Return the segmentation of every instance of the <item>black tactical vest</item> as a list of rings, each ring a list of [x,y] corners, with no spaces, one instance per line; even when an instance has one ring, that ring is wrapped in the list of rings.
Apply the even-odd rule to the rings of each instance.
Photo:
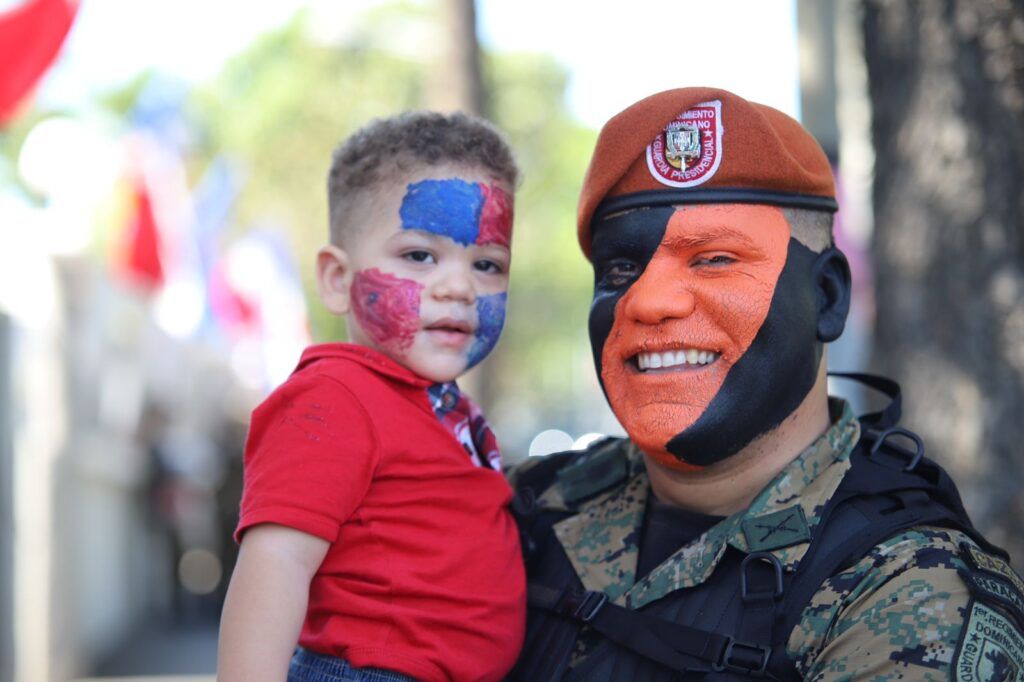
[[[587,451],[554,455],[523,474],[517,482],[514,506],[521,530],[529,580],[529,607],[526,637],[519,661],[507,679],[534,682],[553,680],[599,682],[693,680],[801,679],[785,651],[786,643],[808,602],[826,579],[853,565],[876,545],[908,528],[927,525],[963,530],[986,551],[1005,557],[1005,552],[985,541],[973,528],[950,478],[938,465],[923,457],[923,446],[916,434],[895,426],[900,410],[899,387],[892,381],[864,375],[846,375],[886,392],[893,400],[885,410],[862,417],[862,437],[851,455],[851,467],[826,507],[795,573],[785,573],[774,556],[766,552],[744,553],[730,546],[705,583],[676,591],[635,611],[611,604],[601,594],[585,591],[554,533],[553,525],[576,512],[543,510],[535,503],[536,495],[554,483],[559,472],[591,456],[595,449],[609,450],[607,440]],[[596,633],[600,642],[570,671],[569,665],[578,636],[584,626]],[[913,452],[893,442],[893,435],[912,440],[916,448]],[[598,481],[608,468],[607,460],[597,473]],[[591,497],[612,488],[596,486]]]

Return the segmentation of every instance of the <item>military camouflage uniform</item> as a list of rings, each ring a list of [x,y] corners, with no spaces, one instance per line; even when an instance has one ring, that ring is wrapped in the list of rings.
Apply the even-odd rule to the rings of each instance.
[[[922,527],[902,532],[880,544],[849,569],[832,576],[817,590],[788,639],[787,652],[801,675],[807,680],[1024,680],[1023,583],[1002,559],[983,553],[967,535],[949,529]],[[806,551],[821,512],[850,466],[849,456],[860,436],[860,425],[845,402],[831,400],[833,423],[830,429],[780,472],[746,509],[722,520],[638,581],[635,576],[649,484],[642,456],[630,441],[612,440],[604,448],[624,449],[629,463],[627,481],[579,505],[578,513],[554,525],[557,537],[585,589],[603,592],[613,603],[636,610],[677,590],[701,584],[710,577],[728,544],[744,552],[771,551],[787,571],[794,571]],[[541,493],[538,501],[543,509],[568,510],[558,483]],[[587,655],[594,639],[585,627],[577,644],[574,665]],[[530,460],[511,473],[512,482],[536,463]],[[989,585],[970,589],[965,581],[973,579]]]

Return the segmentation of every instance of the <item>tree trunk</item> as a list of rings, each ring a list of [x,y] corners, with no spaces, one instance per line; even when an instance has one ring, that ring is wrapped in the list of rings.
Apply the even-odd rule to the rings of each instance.
[[[440,0],[438,10],[441,27],[440,68],[434,75],[435,79],[431,100],[436,108],[447,111],[457,110],[482,116],[486,115],[486,98],[482,75],[480,52],[477,34],[475,0]]]
[[[968,511],[989,539],[1012,551],[1018,570],[1024,563],[1024,282],[1024,4],[1019,0],[864,0],[864,43],[873,113],[872,136],[876,154],[874,189],[875,229],[873,248],[878,296],[874,366],[903,383],[906,425],[923,435],[930,455],[947,466],[960,486]]]

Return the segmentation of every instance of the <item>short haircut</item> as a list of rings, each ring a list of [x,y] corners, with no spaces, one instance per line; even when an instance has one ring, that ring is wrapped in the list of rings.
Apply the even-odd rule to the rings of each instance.
[[[791,236],[814,252],[819,253],[832,246],[834,242],[833,233],[833,216],[831,212],[815,210],[783,207],[782,212],[790,227]]]
[[[428,111],[410,111],[395,116],[372,121],[348,137],[334,152],[328,179],[329,225],[331,242],[337,244],[352,227],[352,217],[364,202],[371,200],[374,191],[423,166],[450,164],[486,170],[515,190],[519,177],[519,171],[510,147],[502,134],[490,123],[480,118],[462,113],[444,114]]]

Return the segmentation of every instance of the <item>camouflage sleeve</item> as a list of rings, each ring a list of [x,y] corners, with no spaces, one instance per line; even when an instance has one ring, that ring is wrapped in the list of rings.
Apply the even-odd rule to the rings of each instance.
[[[804,680],[988,680],[1017,679],[1024,665],[1024,640],[1016,614],[993,593],[979,592],[973,582],[970,590],[966,581],[979,576],[1011,588],[1010,580],[997,580],[994,573],[979,571],[959,546],[968,539],[962,533],[938,528],[918,528],[902,533],[878,546],[855,566],[829,579],[813,597],[788,641],[788,650]],[[1015,672],[1004,677],[1000,670]]]
[[[518,485],[521,477],[531,469],[539,464],[543,458],[535,457],[530,457],[523,461],[504,467],[503,472],[510,485],[515,489]]]

